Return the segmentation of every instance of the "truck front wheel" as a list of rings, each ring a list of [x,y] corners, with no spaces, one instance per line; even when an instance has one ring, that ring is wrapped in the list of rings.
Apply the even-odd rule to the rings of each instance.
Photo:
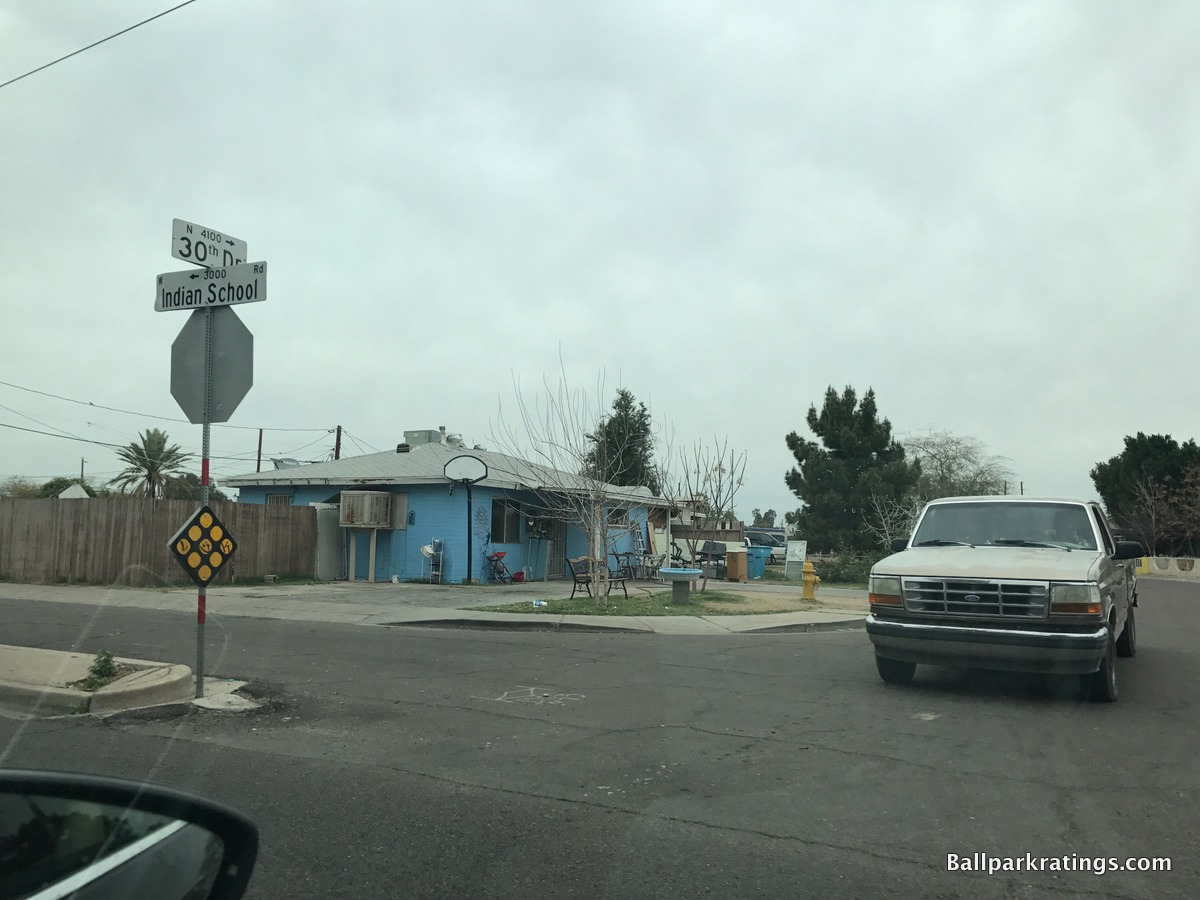
[[[1113,634],[1114,626],[1110,622],[1106,653],[1097,671],[1081,676],[1081,693],[1088,699],[1095,702],[1112,702],[1117,699],[1118,693],[1115,667],[1116,655],[1116,644]]]
[[[900,661],[876,655],[877,669],[882,680],[889,684],[906,684],[910,682],[914,675],[916,664],[912,662]]]
[[[1136,650],[1135,606],[1130,605],[1127,612],[1127,617],[1124,629],[1116,644],[1117,654],[1122,657],[1134,657]]]

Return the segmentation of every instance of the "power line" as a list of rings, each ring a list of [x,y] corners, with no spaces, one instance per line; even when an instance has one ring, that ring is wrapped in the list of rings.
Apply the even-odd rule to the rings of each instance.
[[[185,419],[162,416],[118,408],[76,399],[42,391],[0,380],[1,385],[62,401],[109,411],[146,418],[185,424],[195,424]],[[294,432],[319,432],[328,433],[333,429],[325,428],[271,428],[263,427],[263,431]],[[213,427],[255,431],[260,430],[260,426],[243,426],[214,423]]]
[[[357,447],[358,445],[361,452],[363,446],[359,446],[360,442],[373,451],[377,453],[382,451],[372,445],[364,439],[357,439],[350,435],[349,432],[343,429],[343,434],[354,440]]]
[[[79,49],[0,84],[1,89],[14,83],[106,42],[197,1],[195,0],[186,0],[176,6],[148,18]]]
[[[3,427],[25,432],[75,441],[107,447],[114,449],[120,449],[122,445],[108,443],[84,438],[27,428],[6,423],[0,423],[0,427]]]
[[[48,432],[0,422],[0,427],[46,436],[86,443],[105,447],[116,450],[121,450],[128,446],[127,444],[116,444],[63,434]],[[210,459],[216,459],[243,462],[249,462],[249,458],[233,456],[210,456]],[[191,453],[187,455],[200,455],[197,453]]]
[[[57,427],[38,420],[19,411],[0,404],[0,409],[4,410],[43,427],[52,429],[57,432],[70,437],[77,438],[78,436]]]
[[[302,446],[291,449],[290,450],[276,451],[276,454],[290,454],[298,452],[312,446],[312,445],[320,442],[325,438],[322,436]]]

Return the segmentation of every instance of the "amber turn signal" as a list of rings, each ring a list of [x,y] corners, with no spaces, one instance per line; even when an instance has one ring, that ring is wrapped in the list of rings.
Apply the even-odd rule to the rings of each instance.
[[[1071,614],[1100,615],[1102,611],[1102,607],[1100,603],[1086,603],[1060,602],[1054,604],[1052,610],[1054,614],[1064,613]]]

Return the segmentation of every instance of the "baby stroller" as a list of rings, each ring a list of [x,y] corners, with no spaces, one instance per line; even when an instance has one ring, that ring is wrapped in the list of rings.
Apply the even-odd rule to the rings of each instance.
[[[492,580],[498,583],[505,584],[511,584],[514,580],[513,576],[509,571],[503,560],[506,555],[506,551],[497,551],[489,554],[485,554],[485,558],[489,565],[489,574]]]

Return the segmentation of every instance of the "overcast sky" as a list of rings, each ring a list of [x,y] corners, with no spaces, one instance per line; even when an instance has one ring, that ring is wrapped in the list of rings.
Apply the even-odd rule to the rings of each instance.
[[[533,395],[562,362],[573,387],[629,388],[683,444],[724,435],[750,455],[737,512],[798,507],[782,479],[794,461],[783,440],[830,385],[874,391],[897,434],[935,429],[979,437],[1036,494],[1095,495],[1087,472],[1137,430],[1196,438],[1200,187],[1200,3],[1184,2],[592,2],[266,2],[199,0],[182,9],[0,90],[0,381],[69,399],[63,401],[0,384],[0,423],[123,445],[151,426],[198,452],[201,427],[185,423],[169,391],[170,345],[188,313],[153,311],[156,274],[189,268],[170,256],[172,218],[188,219],[247,240],[250,259],[270,262],[268,300],[237,307],[255,337],[255,385],[228,424],[213,430],[214,477],[253,471],[259,427],[266,428],[264,455],[319,459],[331,451],[333,426],[346,428],[345,454],[394,448],[405,429],[445,427],[489,448],[499,407],[512,411],[514,377]],[[0,82],[169,8],[171,0],[0,0]],[[111,448],[0,427],[0,479],[79,474],[109,479],[120,467]]]

